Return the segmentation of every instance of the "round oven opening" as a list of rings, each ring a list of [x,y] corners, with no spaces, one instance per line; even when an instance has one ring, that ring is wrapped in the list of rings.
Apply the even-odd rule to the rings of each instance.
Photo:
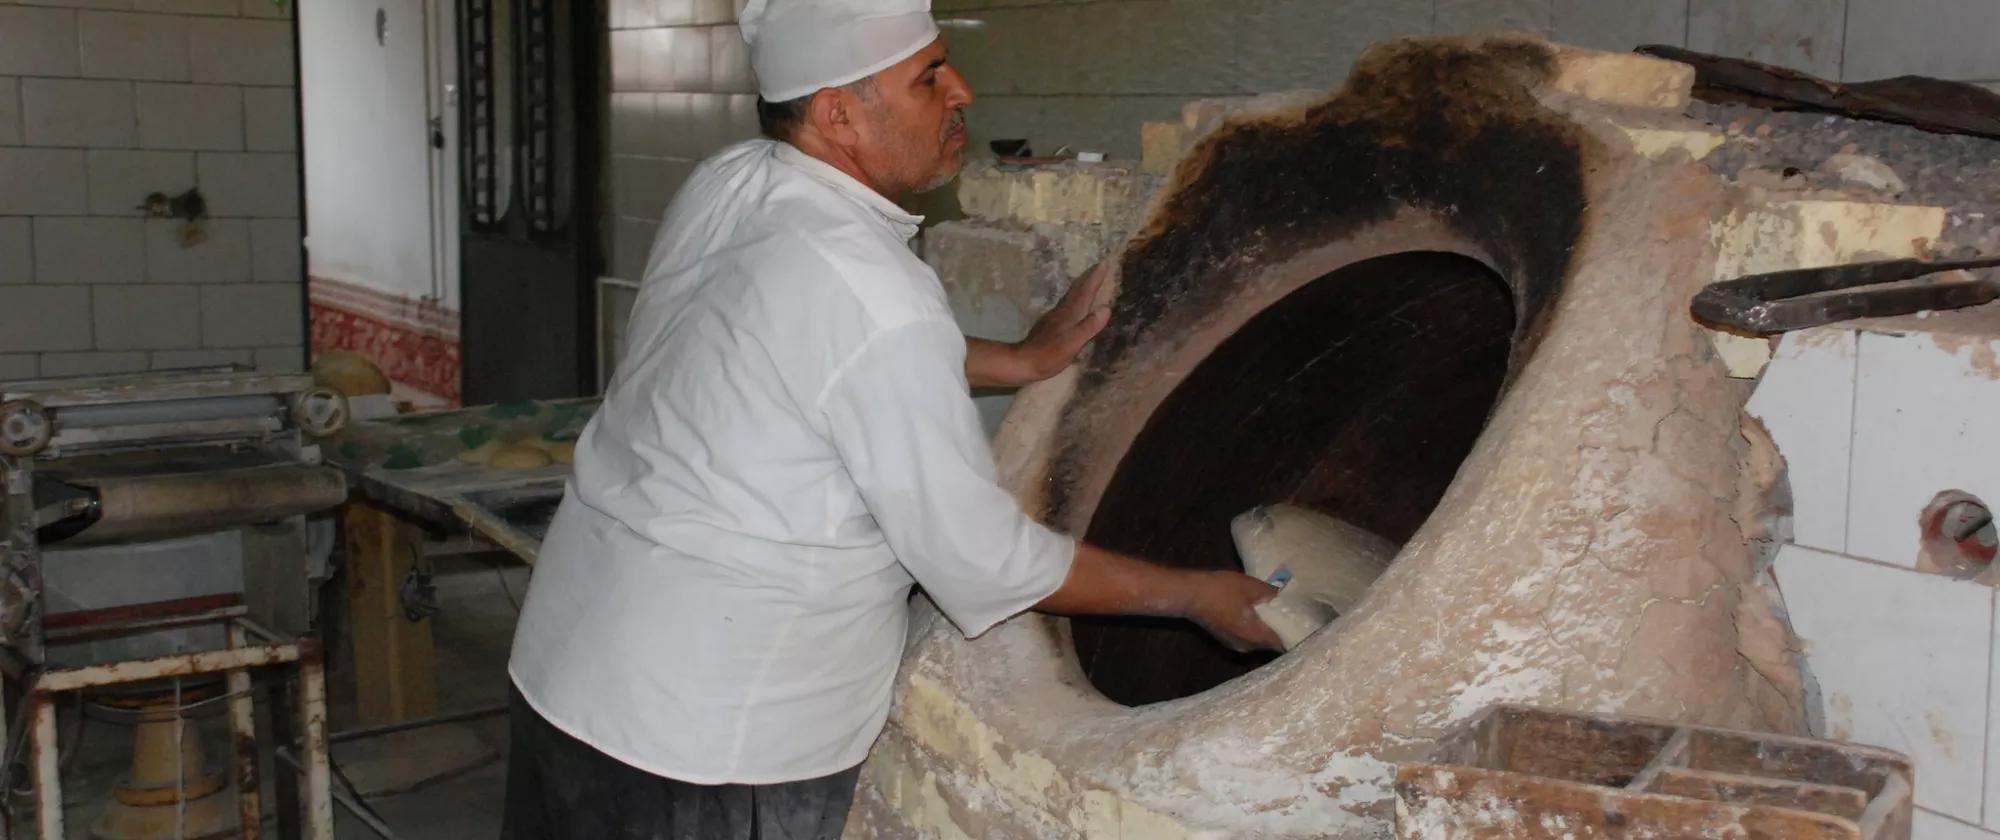
[[[1096,545],[1185,568],[1242,568],[1231,535],[1231,520],[1253,507],[1281,501],[1308,508],[1403,544],[1429,516],[1479,436],[1508,376],[1515,326],[1515,307],[1507,283],[1485,263],[1443,252],[1407,252],[1350,264],[1303,286],[1255,316],[1206,356],[1152,414],[1113,474],[1085,534]],[[1125,705],[1141,705],[1194,695],[1253,670],[1275,656],[1234,654],[1186,622],[1127,618],[1078,618],[1070,626],[1084,673],[1104,695]]]

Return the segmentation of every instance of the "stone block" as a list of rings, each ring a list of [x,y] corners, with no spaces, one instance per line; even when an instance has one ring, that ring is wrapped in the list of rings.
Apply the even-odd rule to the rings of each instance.
[[[1547,84],[1550,90],[1610,105],[1652,108],[1680,111],[1689,104],[1695,69],[1689,65],[1630,53],[1615,53],[1565,48],[1558,51],[1556,72]]]
[[[244,283],[251,282],[251,245],[248,219],[211,218],[203,221],[200,228],[201,240],[191,244],[186,241],[186,222],[169,219],[146,219],[146,277],[149,282],[171,284]]]
[[[101,350],[161,350],[192,349],[201,346],[200,295],[196,286],[130,285],[126,286],[100,286],[93,289],[91,309],[97,348]]]
[[[190,58],[187,19],[171,14],[138,14],[119,12],[91,11],[78,13],[81,73],[85,77],[113,79],[181,81],[190,77]],[[154,8],[161,0],[146,4],[149,10],[168,11]]]
[[[1058,164],[1017,171],[1003,170],[988,161],[970,164],[959,178],[959,202],[969,217],[1024,224],[1055,223],[1109,224],[1115,227],[1133,224],[1159,182],[1124,164]]]
[[[27,78],[20,81],[25,142],[32,146],[128,148],[134,144],[134,105],[132,83],[120,81]]]
[[[0,74],[55,77],[76,76],[80,68],[80,46],[76,11],[70,9],[36,8],[13,5],[0,5]]]
[[[292,26],[286,21],[239,18],[189,18],[188,20],[192,81],[205,83],[280,86],[289,86],[296,83],[293,54]]]
[[[0,148],[0,215],[81,215],[87,211],[87,188],[85,152],[80,149]]]
[[[233,86],[178,84],[138,84],[136,94],[139,145],[148,149],[238,151],[244,147],[244,115],[242,89]]]
[[[63,376],[96,375],[149,370],[148,354],[141,352],[93,352],[45,353],[41,359],[41,375],[50,377]]]
[[[291,346],[303,342],[303,289],[298,285],[257,284],[248,285],[206,286],[201,288],[202,346],[212,348]]]
[[[92,345],[91,289],[83,286],[11,286],[0,287],[0,353],[9,353],[89,350]]]
[[[245,148],[251,151],[292,152],[298,150],[297,133],[298,123],[296,87],[248,87],[243,89],[244,138]]]
[[[141,220],[133,218],[41,217],[34,220],[35,277],[38,283],[90,285],[140,283],[145,279],[145,252]]]
[[[1053,304],[1067,284],[1057,255],[1047,238],[1024,228],[971,221],[953,221],[933,226],[924,233],[924,257],[937,273],[957,311],[985,309],[989,298],[1010,301],[1015,311],[1031,316]],[[998,340],[1015,340],[1019,335],[987,335]]]
[[[140,216],[145,197],[154,192],[175,195],[195,186],[194,154],[186,152],[91,150],[87,156],[89,213],[99,216]]]
[[[23,217],[0,218],[0,285],[32,283],[33,275],[33,257],[31,219]]]

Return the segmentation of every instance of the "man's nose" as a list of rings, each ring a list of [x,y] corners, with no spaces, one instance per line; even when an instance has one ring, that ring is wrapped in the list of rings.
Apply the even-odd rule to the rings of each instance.
[[[963,108],[971,104],[975,98],[972,88],[962,74],[949,64],[941,68],[941,83],[945,86],[947,106],[953,108]]]

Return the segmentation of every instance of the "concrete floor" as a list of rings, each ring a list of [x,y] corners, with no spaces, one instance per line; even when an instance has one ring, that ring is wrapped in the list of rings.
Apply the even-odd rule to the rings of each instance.
[[[506,702],[508,692],[505,665],[517,613],[501,580],[516,600],[527,591],[527,569],[510,561],[501,572],[490,562],[477,558],[448,558],[439,562],[435,580],[442,609],[435,619],[436,665],[439,710],[446,712]],[[369,804],[401,840],[491,840],[498,836],[504,800],[506,720],[504,716],[475,721],[467,725],[502,757],[405,794],[370,799]],[[108,791],[130,761],[130,727],[91,718],[79,731],[73,711],[65,709],[59,726],[66,751],[75,751],[64,777],[67,836],[85,839]],[[338,647],[329,681],[331,727],[337,731],[354,725],[353,689],[343,644]],[[224,720],[214,716],[200,723],[211,768],[228,755]],[[370,840],[378,835],[342,807],[336,806],[337,840]],[[267,753],[262,768],[268,788],[273,768]]]

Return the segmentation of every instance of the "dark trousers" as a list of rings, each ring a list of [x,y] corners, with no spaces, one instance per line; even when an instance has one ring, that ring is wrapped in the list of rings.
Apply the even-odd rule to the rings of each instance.
[[[837,840],[852,802],[859,767],[820,779],[773,785],[696,785],[649,774],[610,757],[556,728],[529,706],[516,690],[512,695],[506,808],[501,840]]]

